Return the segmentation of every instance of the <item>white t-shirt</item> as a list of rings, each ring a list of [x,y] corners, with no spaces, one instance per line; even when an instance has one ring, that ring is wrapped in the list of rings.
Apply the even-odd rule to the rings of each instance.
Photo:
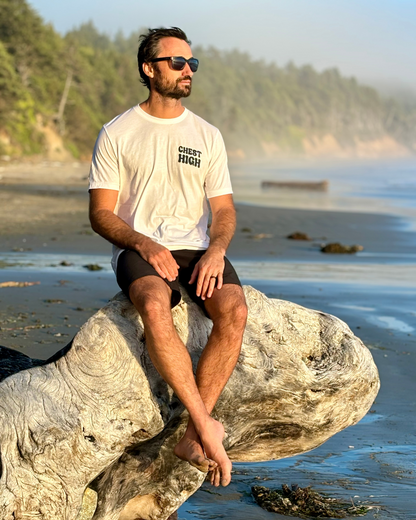
[[[146,113],[137,105],[103,126],[95,145],[90,172],[89,189],[105,188],[119,191],[118,198],[114,212],[135,230],[147,236],[171,250],[180,249],[206,249],[209,244],[207,229],[209,210],[207,199],[232,193],[224,143],[220,131],[187,109],[178,117],[171,119],[157,118]],[[122,250],[113,245],[113,268],[116,268],[117,259]]]

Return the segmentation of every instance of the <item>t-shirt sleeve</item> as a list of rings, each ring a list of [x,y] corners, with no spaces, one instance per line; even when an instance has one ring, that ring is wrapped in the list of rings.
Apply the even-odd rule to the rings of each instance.
[[[224,142],[219,130],[214,140],[212,152],[207,174],[205,180],[205,192],[208,198],[229,194],[233,193],[231,182],[228,166],[227,156]]]
[[[89,176],[89,189],[95,189],[102,188],[106,189],[119,190],[119,170],[117,157],[114,146],[104,126],[100,132],[96,141],[93,153]]]

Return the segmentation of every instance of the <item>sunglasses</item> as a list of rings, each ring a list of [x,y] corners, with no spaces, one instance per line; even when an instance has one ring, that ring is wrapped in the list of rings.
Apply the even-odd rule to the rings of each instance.
[[[180,71],[184,69],[186,64],[188,64],[192,72],[197,72],[199,64],[199,60],[193,57],[186,59],[181,56],[174,56],[172,57],[166,57],[156,58],[149,61],[151,62],[170,61],[172,69],[176,71]]]

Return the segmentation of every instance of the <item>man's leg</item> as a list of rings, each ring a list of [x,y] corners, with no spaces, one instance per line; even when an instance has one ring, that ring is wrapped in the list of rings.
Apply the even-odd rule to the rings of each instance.
[[[153,364],[165,381],[169,384],[188,411],[192,420],[195,431],[208,457],[205,456],[200,443],[182,457],[202,471],[212,471],[216,466],[220,467],[225,479],[230,480],[231,465],[222,443],[224,430],[220,423],[211,418],[198,390],[193,373],[191,359],[185,346],[178,336],[173,324],[171,312],[171,290],[163,280],[156,276],[146,276],[136,280],[130,286],[128,295],[142,317],[146,338],[146,345]]]
[[[199,360],[196,377],[199,392],[208,413],[212,411],[238,360],[247,317],[247,309],[243,292],[240,286],[233,284],[226,284],[220,290],[216,290],[210,299],[205,300],[205,307],[213,322],[213,328],[208,342]],[[191,416],[185,435],[175,448],[176,455],[186,460],[200,441]],[[230,474],[219,467],[211,473],[211,482],[215,485],[228,485],[231,479]],[[216,453],[209,449],[203,444],[207,456],[216,460]]]

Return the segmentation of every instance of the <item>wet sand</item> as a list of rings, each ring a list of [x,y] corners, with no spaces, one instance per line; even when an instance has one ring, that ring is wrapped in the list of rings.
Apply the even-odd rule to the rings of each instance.
[[[237,208],[238,220],[237,232],[228,254],[241,270],[243,283],[251,284],[272,297],[285,299],[333,314],[343,319],[371,350],[379,370],[382,384],[380,392],[370,412],[359,424],[340,433],[313,452],[280,461],[237,465],[230,488],[217,490],[205,485],[179,509],[179,518],[184,520],[213,518],[242,519],[272,519],[285,518],[259,509],[250,496],[250,486],[259,484],[271,487],[294,483],[303,487],[310,485],[333,496],[376,506],[366,518],[416,520],[415,475],[416,436],[414,424],[416,410],[414,370],[416,358],[415,278],[412,274],[415,264],[416,233],[408,230],[403,219],[381,215],[255,207],[239,204]],[[88,195],[86,189],[87,166],[22,165],[5,168],[0,174],[0,217],[2,221],[0,243],[0,281],[40,281],[39,286],[0,288],[0,345],[15,348],[31,356],[45,359],[69,342],[80,326],[119,290],[109,267],[110,246],[90,230],[87,214]],[[319,252],[319,244],[325,241],[339,241],[346,244],[360,243],[366,250],[358,255],[327,256]],[[58,262],[74,258],[75,254],[90,255],[106,268],[102,271],[92,272],[77,266],[60,266]],[[16,265],[17,255],[42,257],[49,268]],[[310,242],[298,242],[285,239],[286,235],[295,231],[307,232],[314,240]],[[275,263],[279,266],[279,271],[271,271],[268,266]],[[260,234],[273,235],[265,238],[255,237]]]

